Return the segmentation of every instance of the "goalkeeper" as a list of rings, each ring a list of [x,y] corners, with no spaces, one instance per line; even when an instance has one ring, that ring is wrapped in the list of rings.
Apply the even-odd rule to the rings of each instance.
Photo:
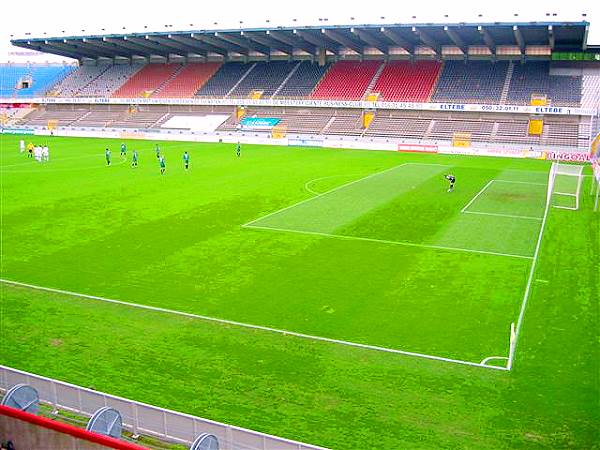
[[[447,174],[446,176],[445,174],[445,179],[449,181],[449,187],[448,192],[453,192],[455,183],[456,181],[456,177],[452,174]]]

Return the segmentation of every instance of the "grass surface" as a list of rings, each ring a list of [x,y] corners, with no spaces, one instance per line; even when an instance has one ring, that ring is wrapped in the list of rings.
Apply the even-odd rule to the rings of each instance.
[[[532,256],[540,227],[548,163],[541,161],[246,146],[236,159],[233,146],[183,143],[162,143],[168,173],[161,177],[151,142],[128,142],[141,153],[137,170],[118,159],[118,141],[53,138],[50,163],[41,166],[18,154],[17,137],[0,136],[2,161],[2,278],[328,337],[477,362],[490,355],[507,356],[509,324],[517,319],[532,260],[463,251],[472,250]],[[2,360],[4,364],[176,410],[334,448],[435,448],[594,447],[598,436],[598,216],[591,213],[590,196],[584,196],[580,212],[551,209],[513,372],[507,373],[326,344],[2,285]],[[448,195],[442,175],[449,170],[458,177],[456,192]],[[191,170],[184,172],[180,156],[185,148],[191,152]],[[104,146],[113,149],[113,167],[104,167]],[[304,231],[346,236],[339,239],[308,234]],[[240,227],[254,220],[267,230]],[[492,180],[496,180],[461,213],[462,209]],[[429,248],[433,245],[463,249],[459,251]],[[300,205],[266,216],[303,200]],[[530,217],[496,217],[488,213]],[[332,193],[306,200],[336,187]],[[346,238],[392,241],[397,244]]]

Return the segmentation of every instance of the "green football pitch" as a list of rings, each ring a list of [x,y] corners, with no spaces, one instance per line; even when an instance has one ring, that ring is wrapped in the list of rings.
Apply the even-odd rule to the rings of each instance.
[[[50,162],[39,163],[18,152],[18,136],[0,135],[2,190],[2,364],[193,414],[333,448],[435,448],[594,447],[598,431],[598,320],[599,221],[591,206],[590,178],[585,178],[579,211],[546,208],[549,162],[543,161],[245,145],[237,158],[234,145],[160,142],[167,168],[162,176],[152,142],[127,141],[127,159],[119,156],[120,140],[50,138]],[[517,328],[515,354],[510,353],[511,323]],[[456,190],[448,192],[447,172],[457,176]],[[183,150],[191,154],[190,170],[183,169]],[[132,150],[139,151],[139,167],[131,167]],[[104,148],[112,150],[111,166],[105,165]]]

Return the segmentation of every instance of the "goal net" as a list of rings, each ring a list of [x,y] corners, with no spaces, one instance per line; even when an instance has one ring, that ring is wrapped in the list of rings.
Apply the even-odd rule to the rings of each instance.
[[[584,166],[580,165],[562,164],[558,162],[553,162],[549,176],[547,200],[548,205],[558,208],[574,210],[579,209],[581,187],[583,180],[583,174]]]

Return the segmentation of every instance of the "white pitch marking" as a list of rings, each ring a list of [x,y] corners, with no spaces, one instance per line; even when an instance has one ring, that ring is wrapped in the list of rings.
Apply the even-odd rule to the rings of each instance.
[[[519,184],[537,185],[540,186],[547,186],[547,183],[528,182],[526,181],[518,181],[508,180],[496,179],[493,181],[500,182],[508,183]]]
[[[495,370],[507,371],[508,369],[504,367],[492,366],[479,363],[424,354],[353,342],[323,337],[268,327],[221,319],[174,310],[128,302],[96,296],[40,286],[4,279],[0,279],[1,283],[43,291],[55,293],[104,302],[175,315],[207,321],[234,326],[292,336],[305,339],[383,352],[398,354],[426,359],[459,364],[469,366]]]
[[[530,256],[511,254],[463,248],[424,244],[413,243],[409,242],[385,240],[371,238],[333,234],[309,231],[298,230],[255,225],[243,225],[244,228],[294,233],[298,234],[313,235],[325,237],[378,243],[423,248],[427,248],[440,250],[455,251],[490,255],[525,259],[532,259],[532,257]]]
[[[461,211],[461,213],[466,211],[465,210],[473,203],[474,203],[477,198],[496,180],[490,180],[477,194],[473,197]]]
[[[374,176],[382,174],[406,165],[408,163],[404,163],[381,171],[377,172],[347,183],[341,185],[335,188],[325,192],[316,195],[316,196],[305,199],[293,204],[278,210],[272,212],[251,221],[247,223],[242,225],[242,227],[248,226],[258,221],[269,217],[305,203],[312,200],[316,199],[320,197],[334,192],[338,190]]]
[[[272,212],[251,221],[242,225],[244,227],[251,225],[251,224],[267,218],[307,202],[332,193],[336,191],[372,177],[377,176],[407,165],[425,165],[440,166],[439,164],[415,163],[408,162],[406,163],[400,164],[378,172],[373,173],[364,177],[349,182],[336,187],[328,191],[318,194],[313,197],[308,198],[278,210]],[[442,166],[446,168],[450,166]]]
[[[304,189],[311,193],[316,195],[320,195],[321,193],[313,190],[308,187],[314,183],[314,182],[326,179],[334,178],[339,177],[349,177],[358,175],[356,174],[352,174],[348,175],[340,174],[341,175],[336,175],[321,177],[310,180],[304,184]]]
[[[481,363],[482,364],[486,365],[486,363],[492,360],[507,360],[510,358],[506,357],[495,356],[491,356],[482,360]]]
[[[511,370],[514,361],[518,340],[524,317],[524,315],[531,289],[531,287],[536,268],[546,223],[549,210],[550,202],[547,201],[536,245],[526,288],[524,293],[516,328],[513,347],[507,364],[507,369]]]
[[[461,211],[464,213],[469,214],[484,215],[489,216],[504,217],[511,218],[524,219],[541,221],[543,219],[540,217],[525,216],[517,215],[513,215],[497,213],[480,212],[476,211]]]

